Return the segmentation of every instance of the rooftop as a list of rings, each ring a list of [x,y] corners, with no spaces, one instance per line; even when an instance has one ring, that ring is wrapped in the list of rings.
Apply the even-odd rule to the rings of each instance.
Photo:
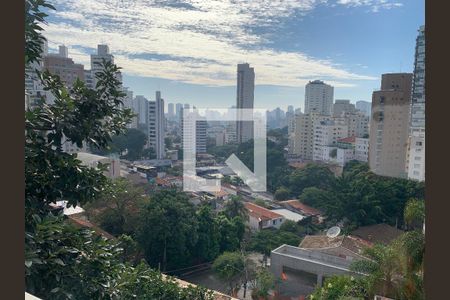
[[[249,202],[245,202],[245,206],[249,212],[250,216],[263,220],[267,220],[274,219],[283,218],[283,216],[279,214],[265,208]]]
[[[373,243],[377,243],[388,244],[401,235],[403,231],[387,224],[383,223],[378,224],[360,227],[352,232],[352,235]]]
[[[272,211],[283,216],[288,220],[293,220],[291,221],[297,222],[305,218],[306,217],[302,215],[291,211],[286,209],[273,209]]]
[[[306,235],[298,247],[303,249],[320,250],[326,250],[336,248],[343,248],[348,250],[360,256],[364,248],[372,246],[372,243],[369,242],[357,237],[353,236],[347,236],[343,235],[331,238],[325,235]]]
[[[338,139],[338,142],[345,143],[355,143],[356,137],[354,136],[350,136],[352,137],[341,138],[343,139]]]
[[[300,211],[306,215],[311,216],[322,215],[322,212],[301,202],[297,200],[288,200],[284,201],[278,202],[284,206],[289,206],[295,209]]]

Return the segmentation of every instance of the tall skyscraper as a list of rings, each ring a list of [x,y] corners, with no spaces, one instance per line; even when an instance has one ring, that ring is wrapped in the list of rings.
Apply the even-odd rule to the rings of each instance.
[[[305,114],[313,113],[317,113],[321,115],[332,115],[333,109],[333,102],[334,88],[330,85],[326,84],[322,81],[318,80],[314,80],[306,84],[305,91]]]
[[[254,105],[255,72],[253,67],[252,69],[248,63],[242,64],[237,64],[237,103],[236,107],[239,109],[253,109]],[[238,143],[242,143],[247,141],[253,139],[253,121],[238,121],[236,125],[237,129],[236,137]]]
[[[148,124],[149,116],[149,111],[148,113],[149,105],[149,101],[144,96],[140,95],[136,95],[133,102],[133,108],[134,112],[138,115],[138,127],[142,127],[146,128]]]
[[[370,117],[371,113],[371,102],[365,101],[359,100],[361,101],[357,101],[355,107],[356,105],[356,109],[362,112],[367,116]]]
[[[371,170],[378,175],[405,178],[407,148],[409,129],[409,119],[412,79],[412,74],[408,73],[396,73],[392,74],[382,74],[381,90],[373,92],[372,99],[372,116],[370,125],[369,144],[369,165]]]
[[[181,119],[183,106],[181,103],[177,103],[175,106],[176,115],[178,120],[180,120]]]
[[[173,103],[169,103],[168,106],[168,116],[169,120],[173,120],[175,116],[175,112],[174,105]]]
[[[149,113],[148,122],[148,145],[155,150],[156,155],[157,159],[163,159],[165,155],[165,140],[164,142],[165,134],[165,126],[164,105],[164,101],[161,97],[160,91],[157,91],[155,101],[150,101],[148,105],[148,115]]]
[[[410,135],[408,145],[407,168],[408,178],[423,181],[425,180],[425,27],[421,26],[416,40],[415,59],[413,81],[413,88],[411,102],[410,127]]]

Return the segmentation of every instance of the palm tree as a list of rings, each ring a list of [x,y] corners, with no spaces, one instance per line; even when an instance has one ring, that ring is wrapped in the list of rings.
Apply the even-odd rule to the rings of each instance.
[[[235,217],[240,217],[244,220],[248,220],[248,212],[241,198],[237,196],[231,196],[231,197],[225,204],[225,213],[227,217],[231,219]]]
[[[381,293],[385,296],[390,297],[395,297],[398,293],[401,283],[400,267],[399,262],[399,253],[395,247],[378,244],[374,246],[363,250],[363,255],[369,260],[360,260],[355,262],[351,265],[351,269],[356,272],[366,274],[366,278],[368,285],[370,294]]]

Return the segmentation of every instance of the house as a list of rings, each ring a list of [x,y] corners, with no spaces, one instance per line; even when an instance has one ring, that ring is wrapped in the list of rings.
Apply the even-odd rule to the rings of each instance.
[[[400,236],[403,232],[403,231],[387,224],[383,223],[379,224],[372,225],[359,227],[350,234],[353,236],[355,236],[372,243],[379,243],[387,245]]]
[[[296,222],[298,222],[305,218],[305,216],[287,209],[283,208],[276,208],[278,209],[274,209],[270,210],[272,211],[283,216],[286,220],[290,220]]]
[[[77,159],[81,161],[81,164],[92,168],[97,168],[101,164],[106,165],[106,170],[104,171],[104,175],[110,178],[116,178],[120,177],[121,168],[120,165],[120,160],[116,158],[102,156],[89,153],[85,152],[76,152]]]
[[[306,217],[310,217],[314,223],[322,223],[324,218],[323,213],[319,210],[305,204],[297,200],[293,199],[293,200],[280,201],[279,204],[291,211],[298,213],[303,216]]]
[[[275,212],[265,208],[249,202],[245,202],[245,206],[248,211],[249,219],[248,223],[251,229],[257,231],[261,229],[268,228],[276,228],[278,229],[285,220],[285,217]]]

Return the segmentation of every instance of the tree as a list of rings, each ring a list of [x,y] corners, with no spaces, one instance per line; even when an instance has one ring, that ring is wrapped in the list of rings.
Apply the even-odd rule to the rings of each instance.
[[[278,201],[285,200],[289,199],[289,194],[290,194],[289,190],[284,187],[281,187],[277,189],[274,195],[275,200],[280,200]]]
[[[245,262],[240,252],[225,252],[217,258],[214,262],[212,268],[219,278],[227,282],[229,286],[229,290],[231,295],[240,282],[241,281],[245,266]]]
[[[242,228],[246,229],[243,223],[241,218],[237,217],[231,220],[224,214],[219,214],[216,219],[217,224],[218,226],[220,239],[219,240],[220,248],[220,252],[229,251],[234,251],[238,249],[242,239],[243,234],[242,232]]]
[[[209,205],[202,205],[196,213],[198,220],[198,239],[197,244],[195,248],[196,252],[196,257],[202,261],[206,261],[208,262],[214,259],[219,255],[220,247],[220,234],[219,227],[215,218],[212,210]]]
[[[282,224],[279,229],[280,231],[289,232],[293,233],[297,235],[303,235],[305,230],[303,230],[305,229],[296,222],[291,220],[285,220]]]
[[[55,99],[54,104],[45,103],[45,99],[28,108],[25,113],[25,271],[26,291],[44,299],[128,299],[126,291],[143,291],[140,281],[146,281],[148,289],[138,298],[149,299],[165,297],[169,299],[211,299],[210,295],[202,288],[192,288],[184,289],[175,285],[172,278],[162,278],[160,274],[143,265],[138,270],[123,261],[122,250],[119,244],[114,241],[105,239],[89,230],[77,228],[65,222],[62,216],[56,214],[49,204],[62,200],[68,200],[68,206],[83,205],[95,199],[104,193],[109,183],[102,171],[83,166],[76,156],[62,152],[63,137],[81,147],[83,142],[103,149],[111,140],[112,136],[123,133],[126,125],[131,119],[131,110],[121,109],[123,94],[120,90],[120,83],[117,79],[118,67],[111,63],[103,62],[103,71],[96,74],[97,83],[95,89],[90,89],[78,79],[71,88],[65,87],[58,76],[52,75],[47,71],[37,74],[40,81],[46,90],[53,94]],[[26,67],[39,60],[43,41],[41,24],[47,15],[41,11],[42,7],[55,9],[43,0],[26,0],[25,5],[25,59]],[[134,276],[138,280],[124,281]]]
[[[379,244],[372,247],[364,249],[362,255],[368,258],[368,260],[363,260],[355,261],[351,266],[352,270],[366,274],[366,278],[368,286],[368,292],[372,295],[378,292],[387,297],[395,298],[396,297],[401,284],[401,276],[398,276],[401,272],[399,263],[400,259],[399,253],[395,247],[381,245]]]
[[[414,198],[407,201],[404,212],[404,217],[405,223],[408,227],[415,228],[422,228],[425,217],[425,204],[423,200],[415,199]]]
[[[345,276],[334,276],[326,279],[322,287],[317,287],[314,292],[310,295],[309,299],[314,300],[347,300],[345,299],[359,300],[368,299],[368,294],[366,290],[366,285],[364,279],[358,278],[351,276],[343,275]]]
[[[124,178],[120,178],[112,181],[105,191],[102,196],[87,204],[85,208],[89,217],[109,233],[117,235],[124,234],[132,234],[136,229],[136,215],[144,203],[150,201],[143,189],[132,184],[131,182]]]
[[[301,194],[305,188],[312,187],[316,187],[322,189],[327,190],[331,188],[333,184],[335,179],[334,174],[330,171],[326,165],[317,164],[309,163],[302,169],[294,171],[292,175],[289,178],[289,183],[288,188],[291,190],[292,194],[297,196]]]
[[[198,238],[198,223],[193,205],[188,202],[187,196],[183,193],[179,193],[174,190],[163,190],[152,195],[150,200],[139,213],[139,223],[136,235],[136,239],[144,250],[145,256],[150,265],[156,267],[160,265],[163,271],[175,269],[190,265],[194,255],[195,248]]]
[[[224,207],[224,211],[228,218],[230,218],[230,219],[234,217],[239,216],[244,219],[248,219],[248,212],[242,200],[239,196],[231,196],[231,198],[226,202]]]
[[[269,271],[265,268],[259,268],[259,269],[256,274],[254,290],[253,288],[252,293],[252,297],[258,299],[268,299],[269,293],[269,292],[275,285],[275,276]]]
[[[287,244],[293,246],[299,246],[301,238],[298,235],[291,232],[274,229],[264,229],[261,230],[251,237],[250,242],[249,240],[248,250],[257,252],[261,253],[266,257],[270,256],[271,251],[276,248],[284,244]]]

